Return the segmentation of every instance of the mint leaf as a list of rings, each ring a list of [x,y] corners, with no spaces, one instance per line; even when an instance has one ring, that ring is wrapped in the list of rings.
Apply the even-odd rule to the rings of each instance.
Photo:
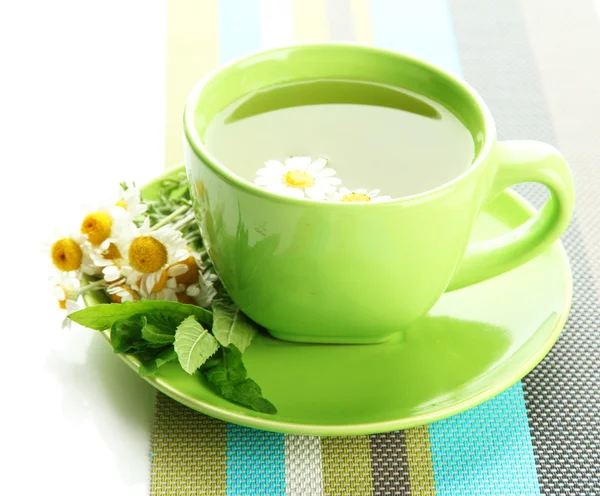
[[[189,316],[176,328],[174,347],[180,363],[182,367],[188,374],[192,374],[214,354],[219,349],[219,345],[216,339],[196,320],[194,316]]]
[[[143,348],[145,343],[142,340],[141,330],[142,326],[140,317],[133,317],[126,319],[122,319],[115,321],[111,327],[110,338],[111,336],[111,343],[116,354],[117,353],[128,353]]]
[[[201,372],[211,385],[217,389],[224,398],[263,413],[274,414],[278,412],[275,406],[263,397],[261,389],[256,382],[247,377],[247,373],[244,365],[242,361],[242,352],[234,345],[232,344],[227,347],[221,348],[222,353],[218,355],[219,361],[215,363],[211,359],[211,367],[202,367]]]
[[[142,300],[144,301],[126,302],[119,304],[110,303],[91,306],[70,314],[69,318],[80,325],[101,331],[111,328],[116,321],[121,319],[125,319],[142,314],[148,316],[151,314],[166,315],[175,319],[179,319],[179,323],[188,316],[192,315],[201,323],[209,327],[212,322],[212,313],[198,306],[176,302],[157,300]]]
[[[140,362],[140,367],[138,372],[140,376],[153,376],[162,365],[176,359],[177,355],[172,345],[163,348],[147,350],[139,353],[135,355]]]
[[[213,317],[213,323],[212,332],[222,346],[226,347],[233,343],[242,353],[246,349],[257,332],[257,327],[235,304],[227,295],[219,295],[219,297],[214,299],[212,303]]]
[[[169,316],[148,314],[148,316],[142,316],[141,319],[142,326],[141,333],[142,338],[148,342],[154,344],[172,344],[174,340],[175,331],[179,323],[178,319]]]

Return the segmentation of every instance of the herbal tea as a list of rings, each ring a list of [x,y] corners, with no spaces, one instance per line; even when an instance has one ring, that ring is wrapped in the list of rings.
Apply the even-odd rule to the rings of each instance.
[[[291,196],[338,201],[356,201],[385,200],[424,192],[455,179],[471,165],[475,154],[473,138],[467,129],[454,114],[438,103],[420,95],[390,86],[359,81],[326,79],[300,82],[277,86],[253,93],[231,104],[214,118],[205,133],[204,140],[208,149],[219,161],[236,174],[265,188]]]

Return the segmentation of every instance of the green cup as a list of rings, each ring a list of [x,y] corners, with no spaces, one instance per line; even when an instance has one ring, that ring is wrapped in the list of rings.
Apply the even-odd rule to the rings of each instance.
[[[257,53],[222,67],[203,78],[191,92],[184,111],[185,159],[199,226],[209,254],[224,285],[241,310],[277,338],[293,341],[327,343],[378,343],[386,340],[428,312],[444,292],[454,290],[489,279],[527,262],[553,243],[567,227],[573,212],[574,192],[570,171],[563,157],[552,146],[534,141],[497,141],[494,121],[481,97],[468,85],[440,69],[412,57],[368,46],[329,43],[291,46]],[[453,112],[470,131],[476,144],[476,157],[470,168],[448,183],[429,191],[383,203],[332,203],[290,198],[271,193],[234,174],[207,151],[202,138],[212,118],[229,104],[251,92],[284,83],[322,78],[338,78],[378,82],[403,88],[435,100]],[[482,206],[505,188],[519,182],[537,182],[546,186],[552,195],[535,218],[506,235],[489,241],[469,244],[470,235]]]

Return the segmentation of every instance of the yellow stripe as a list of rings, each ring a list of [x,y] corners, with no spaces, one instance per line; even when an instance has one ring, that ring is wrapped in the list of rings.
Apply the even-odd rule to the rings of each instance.
[[[330,35],[325,0],[293,0],[293,10],[294,40],[297,42],[326,41],[330,39]]]
[[[226,423],[206,416],[178,403],[162,394],[157,392],[157,401],[153,432],[153,443],[150,496],[166,495],[190,496],[198,494],[218,496],[226,494],[227,467],[226,452]]]
[[[371,22],[369,0],[351,0],[351,7],[354,19],[356,38],[358,42],[371,44],[373,43],[372,28]]]
[[[426,496],[436,496],[433,467],[429,437],[428,426],[421,426],[404,431],[410,482],[411,493]]]
[[[365,495],[373,493],[373,483],[371,465],[370,445],[369,436],[356,436],[352,437],[323,437],[321,441],[323,484],[324,495]]]
[[[196,81],[204,74],[218,65],[218,19],[217,0],[170,0],[168,4],[167,23],[166,92],[165,164],[167,168],[183,160],[182,145],[183,141],[182,120],[184,104],[187,96]]]

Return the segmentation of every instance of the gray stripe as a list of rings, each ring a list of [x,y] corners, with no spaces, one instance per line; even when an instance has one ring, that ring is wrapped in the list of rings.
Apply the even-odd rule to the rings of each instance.
[[[313,436],[285,435],[285,458],[286,496],[299,496],[310,495],[319,496],[323,494],[323,485],[321,451],[321,441],[319,437]]]
[[[558,145],[572,163],[577,189],[577,198],[583,238],[590,253],[600,241],[597,222],[597,214],[600,210],[600,175],[597,171],[600,160],[600,147],[596,145],[600,132],[600,21],[592,0],[579,0],[568,2],[561,0],[528,0],[521,3],[533,51],[556,132]],[[596,280],[600,280],[600,256],[590,256],[590,262],[595,271]]]
[[[374,494],[377,496],[389,495],[406,496],[410,495],[410,482],[404,432],[398,431],[385,434],[377,435],[371,435],[370,440]]]
[[[598,383],[600,358],[600,309],[597,290],[581,235],[579,219],[587,218],[591,213],[586,206],[579,203],[577,217],[563,238],[572,266],[574,281],[574,302],[569,322],[556,346],[544,361],[523,380],[523,384],[541,490],[543,494],[600,494],[600,434],[598,430],[600,387]],[[517,0],[504,0],[500,2],[483,2],[479,0],[451,0],[459,50],[466,79],[480,92],[489,105],[496,119],[500,138],[517,138],[538,139],[561,146],[578,175],[584,169],[597,180],[592,170],[579,163],[590,159],[597,150],[593,140],[578,143],[582,150],[579,157],[567,142],[558,141],[528,37],[526,23]],[[538,207],[547,195],[538,186],[522,185],[517,189]],[[567,61],[555,62],[571,77],[586,78],[587,67],[567,68]],[[543,13],[553,9],[545,3],[536,12],[536,23],[542,23]],[[561,36],[574,38],[582,42],[577,31],[566,28]],[[580,8],[580,2],[568,2],[569,9]],[[585,96],[570,94],[571,99]],[[564,100],[565,109],[571,108]],[[564,56],[567,60],[570,55],[567,51]]]
[[[355,41],[357,40],[350,0],[326,0],[327,15],[329,24],[331,40],[334,41]]]

